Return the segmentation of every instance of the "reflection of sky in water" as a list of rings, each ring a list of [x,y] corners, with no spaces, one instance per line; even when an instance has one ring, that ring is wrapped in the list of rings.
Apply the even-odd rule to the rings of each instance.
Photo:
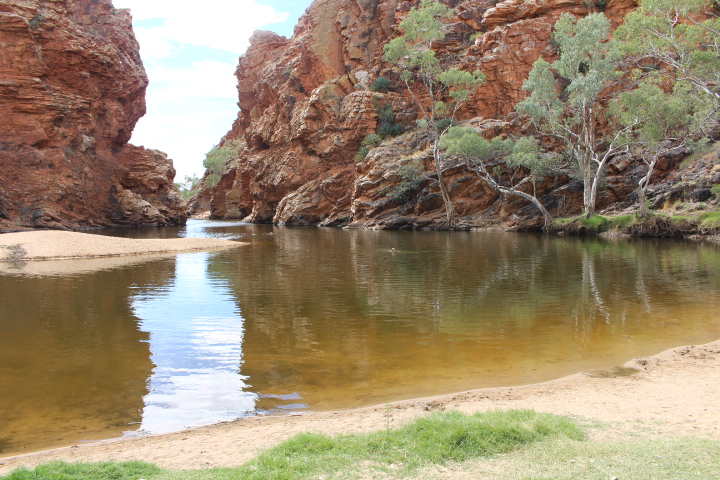
[[[150,433],[159,433],[234,419],[254,410],[256,395],[245,391],[244,376],[238,373],[242,363],[243,319],[227,285],[221,280],[208,277],[206,269],[209,253],[178,254],[174,282],[162,288],[139,292],[132,299],[133,312],[141,321],[141,329],[150,333],[150,348],[153,362],[156,366],[149,381],[149,393],[146,397],[141,430]]]

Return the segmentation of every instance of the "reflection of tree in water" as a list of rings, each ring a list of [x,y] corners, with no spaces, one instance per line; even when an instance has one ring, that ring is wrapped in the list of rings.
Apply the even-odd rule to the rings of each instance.
[[[143,397],[147,392],[146,382],[152,370],[147,334],[139,331],[137,320],[130,310],[128,300],[130,293],[167,282],[173,273],[173,259],[169,261],[157,261],[133,267],[67,276],[30,277],[0,275],[0,301],[3,305],[0,326],[0,432],[14,432],[6,452],[30,448],[67,444],[85,439],[105,438],[136,428],[143,405]]]
[[[388,232],[287,228],[250,247],[234,260],[213,262],[211,272],[232,282],[246,321],[243,374],[248,375],[255,393],[286,394],[302,391],[303,401],[332,404],[332,398],[349,396],[360,405],[376,390],[388,390],[402,397],[420,381],[442,384],[463,376],[499,375],[508,370],[532,369],[537,362],[569,363],[571,371],[573,362],[604,356],[604,351],[656,327],[658,322],[674,324],[680,305],[697,296],[698,291],[718,284],[718,269],[709,268],[707,258],[720,259],[717,249],[669,242],[615,241],[484,232]],[[717,305],[717,291],[713,290],[706,300]],[[680,280],[702,278],[700,283]]]

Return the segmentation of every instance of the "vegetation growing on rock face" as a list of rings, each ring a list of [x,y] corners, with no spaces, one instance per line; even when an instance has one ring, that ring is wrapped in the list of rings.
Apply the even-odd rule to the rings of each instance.
[[[229,140],[221,146],[217,146],[208,152],[203,162],[203,166],[206,170],[205,185],[209,187],[214,187],[220,180],[221,176],[228,167],[228,162],[238,159],[239,154],[245,147],[245,141],[241,138]]]
[[[549,173],[551,162],[545,159],[540,152],[537,142],[530,137],[525,137],[516,143],[509,139],[495,138],[490,141],[480,136],[474,128],[450,127],[440,142],[449,155],[457,155],[463,158],[467,168],[476,173],[480,180],[494,190],[507,195],[515,195],[530,201],[536,206],[543,216],[546,228],[552,224],[552,217],[537,197],[535,193],[535,181],[537,177]],[[506,156],[507,166],[516,170],[511,178],[518,180],[505,185],[498,179],[496,174],[488,169],[487,161],[500,156]],[[527,193],[522,189],[524,185],[532,185],[532,193]],[[521,169],[530,174],[522,175]]]
[[[601,13],[592,13],[585,17],[578,19],[569,14],[563,14],[555,25],[553,37],[560,50],[560,58],[551,64],[541,58],[536,61],[523,87],[531,95],[516,107],[518,112],[528,115],[541,133],[561,143],[567,150],[580,171],[584,184],[584,213],[588,218],[594,215],[598,188],[605,165],[613,156],[627,148],[626,129],[604,136],[598,130],[598,122],[603,116],[603,96],[607,85],[621,76],[618,69],[621,58],[613,42],[609,41],[611,21]]]
[[[182,182],[176,182],[175,185],[177,189],[180,193],[184,201],[188,202],[187,201],[198,192],[201,184],[202,179],[197,176],[198,175],[193,174],[192,176],[186,176]]]
[[[452,228],[456,219],[453,204],[444,174],[445,162],[440,144],[450,125],[440,129],[439,122],[444,118],[454,119],[458,110],[468,99],[476,88],[485,81],[485,76],[481,71],[467,72],[454,67],[448,70],[443,69],[433,49],[435,43],[445,38],[443,20],[449,18],[454,10],[434,0],[423,0],[419,7],[412,8],[407,17],[399,26],[402,36],[396,38],[385,45],[385,60],[401,72],[400,76],[417,105],[433,139],[432,151],[439,186],[445,209],[447,225]],[[446,96],[452,97],[452,102],[444,102]]]

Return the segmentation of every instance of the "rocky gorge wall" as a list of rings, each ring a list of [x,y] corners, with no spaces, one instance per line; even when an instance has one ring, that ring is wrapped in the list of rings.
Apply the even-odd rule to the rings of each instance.
[[[330,225],[363,228],[438,228],[444,220],[444,208],[433,166],[429,137],[415,129],[416,109],[396,73],[383,62],[383,45],[398,33],[398,24],[419,1],[381,0],[316,0],[299,22],[291,39],[268,32],[255,32],[247,53],[240,58],[237,71],[240,111],[237,120],[223,141],[243,137],[248,144],[237,160],[228,163],[225,173],[216,187],[204,187],[190,204],[193,215],[208,211],[213,218],[233,218],[284,225]],[[535,61],[541,56],[550,61],[558,54],[550,39],[553,27],[560,15],[567,12],[580,16],[597,10],[595,3],[584,0],[443,0],[457,12],[445,25],[446,39],[435,46],[443,67],[483,71],[489,81],[476,90],[470,102],[458,113],[460,118],[484,132],[486,137],[523,133],[529,128],[513,112],[515,105],[527,96],[521,87]],[[459,163],[447,165],[446,176],[461,228],[492,227],[526,230],[541,228],[539,212],[525,200],[496,194]],[[598,208],[622,209],[634,205],[633,192],[645,169],[628,157],[617,157],[609,165],[605,186],[598,199]],[[552,215],[563,216],[581,213],[582,181],[561,173],[535,185],[536,192]],[[354,157],[366,135],[378,131],[378,112],[388,105],[408,133],[384,142],[357,163]],[[628,12],[637,7],[635,0],[608,0],[603,10],[616,27]],[[687,152],[676,152],[661,161],[653,180],[656,184],[672,178],[674,169]],[[371,83],[380,76],[390,79],[395,88],[388,93],[371,92]],[[416,170],[415,176],[410,183],[407,173]]]
[[[133,226],[183,224],[187,218],[185,205],[173,184],[175,171],[166,154],[128,144],[136,122],[145,112],[145,92],[148,82],[140,57],[128,10],[113,8],[111,0],[0,0],[0,231],[26,227],[81,228],[115,225]]]

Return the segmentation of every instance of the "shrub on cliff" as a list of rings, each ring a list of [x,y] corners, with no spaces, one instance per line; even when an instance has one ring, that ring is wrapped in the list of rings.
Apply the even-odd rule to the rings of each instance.
[[[240,153],[245,147],[244,139],[240,138],[226,141],[222,146],[216,146],[207,153],[202,165],[206,170],[205,184],[209,187],[214,187],[219,181],[222,175],[229,166],[229,163],[238,159]]]
[[[387,93],[392,90],[392,84],[390,80],[386,77],[380,76],[371,84],[371,88],[372,92]]]

